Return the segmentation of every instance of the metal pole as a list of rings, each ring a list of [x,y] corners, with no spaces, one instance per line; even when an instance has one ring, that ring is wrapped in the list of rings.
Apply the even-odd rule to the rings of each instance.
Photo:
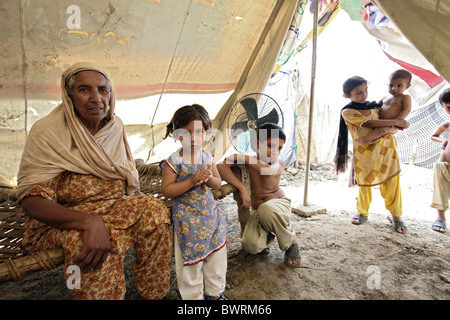
[[[305,181],[304,194],[304,198],[303,205],[306,206],[308,205],[307,196],[308,198],[308,185],[309,181],[310,161],[311,146],[312,134],[313,112],[314,100],[314,92],[316,71],[317,41],[318,19],[318,4],[319,0],[314,0],[313,28],[313,36],[312,61],[311,78],[310,99],[309,120],[308,131],[308,135],[306,164]]]

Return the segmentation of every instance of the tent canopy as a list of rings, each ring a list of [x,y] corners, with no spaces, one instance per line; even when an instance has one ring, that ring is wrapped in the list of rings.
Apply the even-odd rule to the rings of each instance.
[[[177,108],[190,101],[186,98],[183,102],[171,100],[168,94],[202,94],[217,129],[225,130],[225,118],[234,102],[247,93],[264,91],[271,74],[309,43],[298,37],[298,29],[304,17],[311,12],[311,2],[298,0],[145,0],[96,2],[85,0],[10,0],[0,2],[0,54],[2,58],[0,66],[0,145],[4,151],[1,161],[0,184],[14,186],[19,162],[28,130],[36,120],[44,116],[61,101],[60,74],[70,65],[79,61],[93,61],[110,72],[118,101],[117,112],[128,115],[137,114],[136,120],[125,122],[127,131],[140,143],[139,147],[152,148],[161,141],[165,125]],[[409,40],[422,53],[421,59],[430,64],[433,74],[450,80],[450,63],[446,56],[449,51],[447,37],[450,28],[450,0],[431,0],[426,2],[418,0],[375,0],[375,4],[389,17]],[[326,15],[326,6],[332,6],[336,11],[340,5],[337,0],[321,1],[322,17]],[[340,0],[342,7],[354,6],[360,0]],[[401,54],[389,51],[392,47],[384,49],[403,62]],[[213,101],[211,95],[220,98]],[[225,150],[217,150],[221,156]]]
[[[189,0],[167,1],[138,0],[134,1],[113,0],[108,2],[31,0],[27,1],[2,1],[2,27],[2,85],[1,92],[3,98],[23,99],[25,85],[27,99],[46,100],[59,100],[61,96],[59,82],[61,73],[68,66],[81,60],[92,61],[101,65],[110,72],[117,95],[121,99],[144,97],[164,92],[224,92],[234,89],[245,65],[272,11],[274,2],[270,0],[254,1],[193,1]]]

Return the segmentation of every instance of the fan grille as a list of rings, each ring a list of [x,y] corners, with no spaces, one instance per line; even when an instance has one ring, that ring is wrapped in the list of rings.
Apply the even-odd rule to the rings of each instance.
[[[234,148],[241,153],[251,154],[255,154],[254,134],[250,134],[250,131],[256,129],[256,125],[260,125],[266,122],[274,122],[283,128],[284,122],[283,115],[280,107],[276,101],[268,95],[261,93],[252,93],[242,97],[242,98],[235,102],[229,113],[227,121],[228,135]]]

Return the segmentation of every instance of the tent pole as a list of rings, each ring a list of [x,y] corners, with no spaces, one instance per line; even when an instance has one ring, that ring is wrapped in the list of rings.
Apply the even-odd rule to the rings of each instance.
[[[170,73],[172,68],[178,46],[180,42],[181,36],[187,19],[189,15],[190,9],[192,4],[192,0],[191,0],[187,9],[185,17],[179,33],[178,36],[177,41],[172,54],[171,60],[168,67],[163,85],[159,97],[150,125],[151,129],[152,141],[152,145],[149,151],[147,159],[145,163],[150,159],[151,155],[152,152],[155,147],[154,127],[153,123],[161,101],[162,97],[163,96],[168,79]]]
[[[25,138],[27,138],[28,134],[28,106],[27,83],[27,70],[26,55],[24,41],[25,43],[25,29],[24,20],[25,22],[24,13],[24,9],[25,5],[23,0],[21,1],[20,2],[20,14],[21,34],[21,38],[22,60],[22,73],[23,77],[24,99],[24,126]]]
[[[303,205],[306,206],[308,205],[308,185],[309,181],[310,161],[312,134],[313,113],[314,99],[314,92],[316,72],[317,42],[318,20],[318,0],[314,0],[313,28],[313,35],[312,62],[311,77],[310,100],[309,118],[307,147],[306,162],[305,182],[304,191],[304,198]]]

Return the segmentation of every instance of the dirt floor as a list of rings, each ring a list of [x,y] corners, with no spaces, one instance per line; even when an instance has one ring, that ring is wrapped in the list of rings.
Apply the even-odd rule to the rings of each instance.
[[[331,165],[316,166],[310,172],[307,196],[308,207],[303,207],[305,170],[301,168],[291,168],[283,175],[282,184],[286,193],[293,201],[293,207],[308,211],[318,209],[320,213],[305,217],[292,212],[292,221],[299,241],[303,268],[290,268],[283,263],[284,254],[278,247],[276,240],[270,247],[271,253],[266,256],[245,254],[240,245],[240,228],[237,218],[237,207],[231,195],[220,201],[229,213],[227,288],[225,294],[234,300],[414,300],[450,300],[450,233],[441,234],[431,230],[431,225],[437,214],[429,205],[432,195],[432,170],[405,165],[402,167],[401,180],[404,213],[403,218],[409,227],[406,236],[394,232],[386,218],[388,214],[378,188],[374,188],[370,219],[361,226],[351,225],[350,220],[355,213],[357,188],[348,188],[346,178],[333,173]],[[37,272],[20,281],[0,285],[0,300],[72,300],[63,278],[63,271],[60,267],[50,271]],[[126,300],[134,300],[137,296],[130,267],[133,260],[133,250],[129,249],[125,259],[127,286]],[[180,300],[173,268],[171,290],[166,299]]]

